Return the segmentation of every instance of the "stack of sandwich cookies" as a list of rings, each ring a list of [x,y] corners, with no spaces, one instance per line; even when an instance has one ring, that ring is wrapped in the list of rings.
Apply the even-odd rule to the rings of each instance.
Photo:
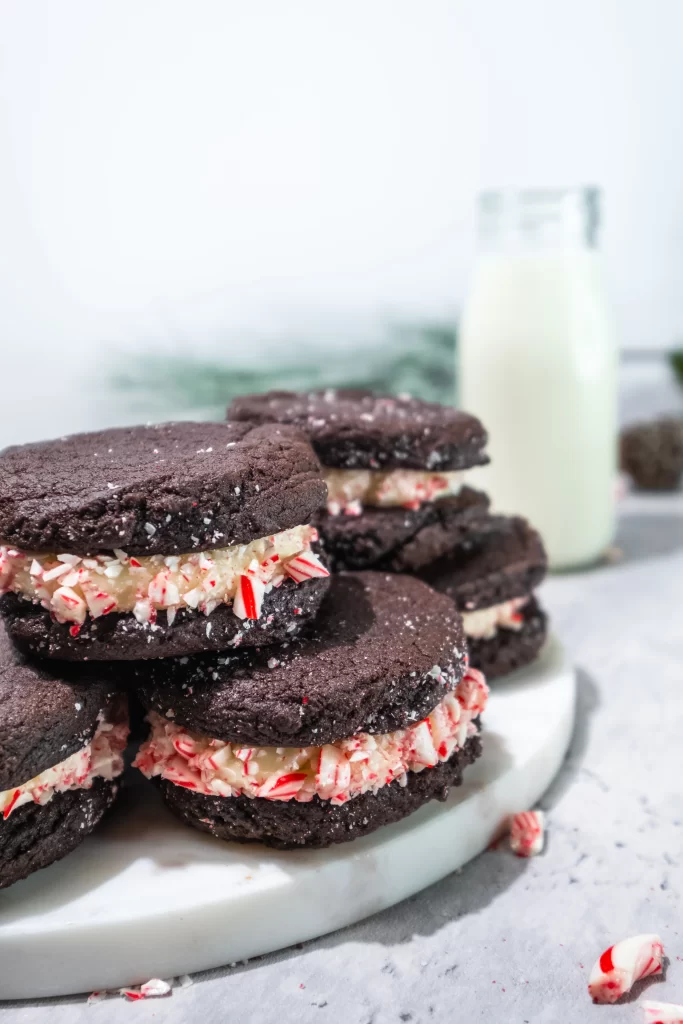
[[[318,534],[311,520],[326,496],[318,462],[306,439],[293,427],[272,425],[178,423],[104,431],[8,449],[0,454],[0,608],[4,621],[0,638],[0,886],[6,886],[66,854],[91,831],[115,797],[129,728],[125,697],[116,694],[120,673],[110,662],[165,658],[177,668],[191,653],[290,642],[314,617],[329,585],[329,572],[316,553]]]
[[[321,461],[328,490],[327,512],[317,521],[325,549],[334,569],[381,569],[394,572],[414,571],[447,553],[459,539],[464,522],[487,509],[486,496],[463,484],[463,470],[489,461],[484,452],[487,436],[478,419],[451,408],[406,397],[379,397],[365,391],[328,391],[303,394],[275,392],[235,399],[228,411],[229,418],[257,423],[277,422],[296,425],[306,433]]]
[[[482,674],[468,668],[461,619],[451,600],[411,577],[368,572],[335,576],[310,634],[278,649],[244,649],[224,655],[206,654],[163,663],[151,661],[133,666],[140,699],[150,712],[151,735],[139,752],[135,765],[157,782],[169,807],[190,825],[224,839],[263,842],[276,847],[319,847],[356,838],[400,819],[432,799],[444,799],[450,787],[461,783],[463,769],[481,753],[477,721],[486,704],[487,690]]]
[[[291,427],[274,425],[173,423],[157,426],[117,429],[6,449],[0,458],[0,607],[13,640],[24,649],[44,657],[74,660],[127,660],[173,656],[240,645],[277,643],[290,638],[315,616],[328,584],[328,571],[315,552],[317,533],[310,520],[326,498],[318,461],[303,436]]]
[[[21,656],[0,625],[0,888],[6,887],[69,853],[91,832],[116,796],[128,731],[125,698],[104,682],[82,675],[77,681],[69,680],[52,665],[42,666]]]
[[[328,490],[327,512],[317,521],[327,554],[333,569],[377,569],[417,575],[453,598],[463,615],[472,664],[492,679],[534,660],[546,636],[546,619],[531,594],[546,572],[546,557],[538,534],[521,518],[490,515],[488,497],[464,484],[461,470],[488,462],[484,451],[487,435],[477,419],[452,408],[408,398],[381,398],[361,391],[328,391],[305,394],[275,392],[236,399],[228,411],[232,417],[258,423],[273,421],[296,424],[308,435],[322,462]]]
[[[488,516],[468,524],[461,540],[448,557],[422,569],[419,575],[434,588],[450,596],[461,611],[472,664],[483,671],[488,678],[496,678],[533,661],[546,639],[547,619],[534,596],[534,590],[546,575],[547,561],[541,538],[522,517]]]

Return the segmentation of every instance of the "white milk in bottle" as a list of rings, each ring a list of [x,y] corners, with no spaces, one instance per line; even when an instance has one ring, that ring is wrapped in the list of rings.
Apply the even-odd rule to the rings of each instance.
[[[552,568],[567,569],[595,561],[612,541],[615,516],[617,353],[601,277],[600,258],[596,248],[599,195],[595,189],[483,194],[480,198],[480,251],[458,341],[459,406],[479,416],[489,432],[491,465],[472,472],[470,484],[489,492],[494,510],[525,515],[542,534]]]

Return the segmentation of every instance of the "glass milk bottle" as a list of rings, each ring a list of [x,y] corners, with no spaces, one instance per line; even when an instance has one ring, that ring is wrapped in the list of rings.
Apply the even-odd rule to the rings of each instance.
[[[491,465],[472,472],[471,484],[489,492],[494,510],[525,515],[543,536],[552,569],[565,569],[593,563],[612,541],[615,518],[617,352],[602,281],[596,240],[599,217],[599,193],[593,189],[481,194],[479,213],[480,251],[458,341],[460,407],[479,416],[489,431]]]

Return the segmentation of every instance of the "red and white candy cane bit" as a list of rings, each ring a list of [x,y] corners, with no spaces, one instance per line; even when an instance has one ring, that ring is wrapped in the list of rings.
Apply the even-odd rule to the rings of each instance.
[[[596,1003],[613,1003],[630,990],[636,981],[662,972],[662,960],[664,953],[660,937],[655,934],[644,934],[625,939],[607,949],[595,963],[589,977],[588,992]]]
[[[119,993],[126,998],[131,1001],[136,1001],[144,999],[145,997],[140,990],[133,989],[119,988]]]
[[[6,548],[4,547],[0,547],[0,590],[3,590],[8,587],[14,574],[14,571],[11,559]]]
[[[259,788],[258,797],[273,800],[289,800],[297,794],[306,781],[308,776],[305,772],[273,772]]]
[[[642,1004],[644,1014],[645,1024],[683,1024],[683,1005],[649,1001]]]
[[[351,776],[350,765],[339,748],[328,743],[320,748],[316,777],[316,783],[319,795],[324,799],[342,799],[348,792]]]
[[[87,610],[85,601],[69,587],[63,586],[56,589],[52,597],[52,606],[57,615],[63,619],[69,621],[73,621],[81,625],[85,622]]]
[[[240,575],[238,589],[234,599],[233,608],[234,614],[241,619],[257,620],[260,616],[265,592],[265,585],[256,577]]]
[[[95,586],[84,590],[86,600],[90,614],[94,619],[110,613],[116,609],[116,601],[114,597],[105,591],[100,590]]]
[[[431,722],[428,718],[410,728],[410,742],[408,755],[414,764],[426,767],[433,767],[438,763],[439,757],[433,743]]]
[[[481,714],[485,709],[488,701],[489,689],[483,673],[468,665],[464,675],[456,690],[457,699],[463,709],[469,711],[475,715]]]
[[[167,995],[171,990],[171,984],[161,979],[152,979],[141,986],[141,993],[144,998],[157,997]]]
[[[5,808],[3,814],[3,820],[6,820],[9,816],[18,800],[21,794],[19,787],[14,792],[8,803]]]
[[[285,567],[286,574],[299,583],[307,579],[316,578],[320,578],[330,576],[329,572],[315,554],[311,552],[306,552],[306,554],[298,555],[287,563]]]
[[[161,997],[169,994],[172,987],[170,983],[161,979],[153,979],[139,986],[120,988],[117,993],[131,1001],[138,1001],[148,998]],[[115,990],[100,990],[92,993],[88,996],[87,1003],[92,1004],[106,999],[109,994],[115,994]],[[179,979],[181,986],[185,987],[184,983]]]
[[[264,558],[257,566],[255,572],[250,574],[255,574],[259,580],[265,584],[269,583],[274,572],[275,565],[279,562],[280,558],[279,554],[275,553]]]
[[[170,579],[170,574],[169,570],[164,570],[156,574],[156,575],[151,581],[148,588],[148,597],[154,604],[163,607],[167,607],[178,604],[180,599],[177,586]]]
[[[544,815],[542,811],[526,811],[513,816],[510,825],[510,847],[515,854],[520,857],[529,857],[538,854],[542,851],[544,843]]]

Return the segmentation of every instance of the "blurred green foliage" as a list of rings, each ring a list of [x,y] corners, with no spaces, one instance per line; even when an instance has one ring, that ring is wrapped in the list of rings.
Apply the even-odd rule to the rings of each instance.
[[[230,400],[237,395],[273,389],[304,390],[329,387],[362,387],[385,393],[407,393],[424,399],[453,404],[455,400],[455,326],[444,323],[389,325],[379,343],[328,348],[323,339],[317,348],[287,344],[286,351],[303,353],[294,358],[284,356],[275,365],[272,355],[261,356],[250,365],[232,365],[218,360],[194,359],[188,355],[158,355],[141,357],[136,361],[127,360],[126,371],[114,371],[111,383],[133,412],[143,409],[147,415],[172,416],[199,410],[204,418],[221,419]]]
[[[683,387],[683,349],[679,349],[671,352],[669,357],[673,369],[679,383]]]

